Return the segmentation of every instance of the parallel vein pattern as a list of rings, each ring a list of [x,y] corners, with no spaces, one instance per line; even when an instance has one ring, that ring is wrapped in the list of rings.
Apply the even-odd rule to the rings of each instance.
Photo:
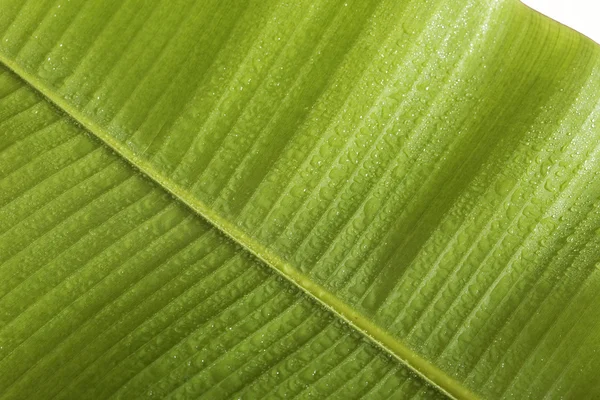
[[[111,147],[226,233],[414,368],[451,393],[456,382],[486,398],[594,398],[600,396],[594,375],[600,366],[598,348],[600,235],[600,124],[600,49],[590,41],[511,0],[199,1],[185,0],[148,2],[126,1],[0,0],[0,59]],[[61,177],[53,177],[51,168],[39,172],[60,186],[44,189],[56,194],[63,217],[88,214],[90,206],[80,194],[75,202],[68,193],[93,192],[97,196],[116,196],[129,181],[116,162],[109,162],[100,150],[88,150],[89,139],[70,139],[53,132],[31,150],[37,162],[8,147],[12,169],[29,162],[54,165]],[[21,261],[35,237],[51,233],[56,221],[21,209],[11,200],[38,183],[17,175],[5,178],[6,221],[32,221],[5,253]],[[26,277],[12,271],[6,287],[13,287]],[[49,131],[66,129],[64,120],[49,116],[53,127]],[[30,203],[52,207],[45,199],[32,193]],[[74,236],[88,228],[63,222]],[[23,259],[23,275],[40,259]],[[23,117],[8,109],[0,112],[16,121]],[[25,91],[7,79],[6,91]],[[97,162],[103,173],[82,166]],[[187,220],[169,216],[184,227]],[[33,112],[40,106],[23,102]],[[80,178],[69,180],[73,169]],[[131,262],[142,260],[132,252]],[[334,367],[341,373],[352,368]]]
[[[368,342],[184,206],[143,177],[5,69],[0,74],[0,291],[0,395],[1,399],[266,398],[445,398],[419,378]]]

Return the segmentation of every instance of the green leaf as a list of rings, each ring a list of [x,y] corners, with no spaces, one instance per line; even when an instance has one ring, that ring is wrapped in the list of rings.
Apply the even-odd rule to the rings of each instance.
[[[58,399],[163,397],[167,393],[175,397],[243,397],[324,396],[345,397],[437,396],[406,368],[384,356],[373,346],[202,219],[138,173],[10,73],[0,75],[2,130],[0,168],[1,272],[0,386],[3,399]]]
[[[0,397],[5,398],[280,398],[284,397],[381,398],[595,398],[599,396],[600,336],[600,171],[599,144],[600,50],[595,43],[512,0],[194,1],[0,0],[0,99]]]

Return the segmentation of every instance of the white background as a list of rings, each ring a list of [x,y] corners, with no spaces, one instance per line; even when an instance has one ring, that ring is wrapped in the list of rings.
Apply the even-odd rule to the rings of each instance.
[[[525,4],[550,17],[582,33],[600,43],[600,0],[522,0]]]

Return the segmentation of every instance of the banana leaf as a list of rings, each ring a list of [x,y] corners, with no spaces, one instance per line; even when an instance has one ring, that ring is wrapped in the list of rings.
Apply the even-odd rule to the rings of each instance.
[[[594,399],[600,397],[600,127],[600,47],[591,40],[531,10],[516,0],[259,0],[0,0],[0,399],[272,398],[393,399]]]

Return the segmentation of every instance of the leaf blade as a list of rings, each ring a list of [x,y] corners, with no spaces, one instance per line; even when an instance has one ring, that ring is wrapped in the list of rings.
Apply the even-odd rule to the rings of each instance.
[[[21,90],[0,100],[0,110],[24,114],[32,124],[28,126],[13,118],[3,119],[0,186],[7,183],[12,192],[2,192],[0,212],[2,222],[0,263],[3,278],[0,290],[0,388],[3,398],[49,398],[110,397],[140,398],[178,394],[226,397],[242,391],[248,396],[276,396],[306,394],[308,386],[313,395],[327,396],[344,384],[357,390],[353,395],[386,396],[441,395],[388,358],[272,272],[132,168],[8,71],[2,71],[3,82],[20,84]],[[33,107],[23,100],[25,96],[36,103]],[[234,351],[243,345],[245,352]],[[334,369],[342,362],[344,369]]]
[[[597,109],[597,47],[513,2],[448,4],[414,2],[380,3],[363,25],[350,23],[367,15],[321,5],[323,9],[277,8],[278,16],[295,24],[268,25],[268,64],[247,76],[260,78],[250,94],[226,94],[244,86],[246,63],[235,65],[242,56],[222,55],[218,48],[207,50],[211,57],[231,60],[233,73],[212,71],[206,87],[220,88],[219,98],[191,96],[186,79],[165,80],[170,70],[156,60],[191,75],[200,53],[196,52],[189,63],[182,62],[184,33],[200,29],[189,22],[180,31],[170,24],[156,28],[160,39],[147,51],[145,39],[133,41],[141,60],[128,53],[108,75],[108,82],[97,81],[83,92],[96,91],[101,98],[59,100],[59,95],[75,95],[86,82],[73,74],[67,85],[54,89],[51,71],[36,84],[76,113],[115,147],[247,247],[341,313],[359,313],[363,330],[381,338],[389,332],[391,345],[405,343],[461,381],[490,396],[502,396],[514,381],[540,369],[520,370],[521,355],[515,353],[511,339],[524,340],[527,351],[536,352],[536,339],[551,353],[546,337],[536,330],[522,337],[519,325],[530,321],[524,303],[542,309],[554,301],[555,307],[545,312],[542,325],[550,327],[553,317],[563,315],[558,301],[564,293],[553,294],[551,287],[578,295],[595,273],[594,235],[597,186],[583,187],[596,169],[594,143],[598,133],[591,125]],[[317,56],[322,43],[313,43],[307,31],[328,32],[334,26],[339,32],[344,62]],[[15,69],[43,60],[43,52],[30,42],[24,55],[13,56]],[[399,128],[385,112],[384,101],[393,101],[392,93],[410,94],[391,109],[403,116],[408,128]],[[203,117],[193,116],[194,109],[204,110],[207,116],[188,154],[186,136]],[[397,78],[385,69],[388,58],[402,65],[393,89],[374,78]],[[494,383],[484,380],[509,355],[515,359]],[[110,5],[95,10],[83,7],[79,22],[114,9]],[[213,15],[190,7],[189,16],[173,15],[186,21]],[[178,115],[178,96],[192,104],[183,116]],[[544,386],[551,385],[557,373],[542,369]],[[375,132],[404,132],[405,136],[372,137]],[[486,342],[501,336],[508,341],[490,349]],[[30,82],[51,62],[29,72]],[[389,169],[377,168],[377,157],[385,157]],[[286,150],[281,158],[268,154],[271,148]],[[408,62],[392,54],[403,46]],[[318,81],[320,66],[332,81]],[[238,22],[227,19],[220,36]],[[246,54],[246,48],[233,46],[232,53]],[[311,79],[326,87],[322,92],[310,84]],[[557,229],[553,214],[566,219]],[[256,44],[249,60],[260,59]],[[561,285],[555,280],[562,275],[572,278]],[[575,244],[563,244],[574,235],[580,238]],[[567,204],[578,210],[573,212],[556,207]],[[568,131],[578,132],[576,140],[570,141]],[[332,295],[318,295],[324,285]],[[576,333],[584,338],[588,331],[581,327]],[[69,27],[72,35],[86,29]],[[151,113],[154,123],[141,123]],[[593,325],[595,315],[586,314],[587,321]],[[341,72],[356,71],[346,80]],[[326,107],[343,110],[338,116]],[[552,236],[548,247],[540,241]],[[102,75],[89,60],[88,67]],[[375,59],[383,48],[383,61]],[[588,383],[589,374],[577,378]],[[141,24],[149,33],[155,27]],[[113,36],[126,30],[112,29]],[[530,260],[520,259],[526,250]],[[381,144],[386,151],[374,151]]]

